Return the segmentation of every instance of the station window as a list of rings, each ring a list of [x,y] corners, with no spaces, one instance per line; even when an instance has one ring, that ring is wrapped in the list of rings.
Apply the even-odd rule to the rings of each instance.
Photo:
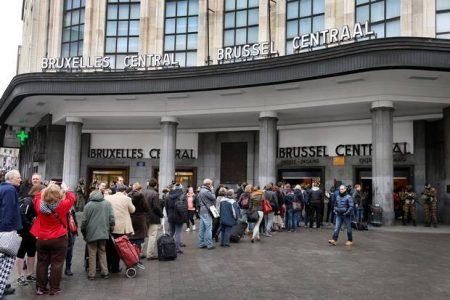
[[[224,20],[223,43],[224,47],[252,44],[258,43],[259,25],[259,0],[224,0]]]
[[[286,3],[286,54],[293,54],[293,38],[301,35],[320,31],[325,29],[325,0],[288,0]]]
[[[199,0],[167,0],[165,4],[164,49],[164,53],[174,54],[176,60],[180,66],[193,66],[197,65],[197,49],[198,27],[198,12]]]
[[[450,39],[450,0],[437,0],[436,5],[436,38]]]
[[[85,20],[85,0],[64,0],[63,23],[62,33],[61,56],[63,57],[79,57],[83,55],[84,26]]]
[[[364,24],[367,20],[369,23],[370,29],[376,33],[376,37],[380,38],[400,36],[400,0],[356,0],[355,2],[356,6],[355,21],[359,23]]]
[[[106,27],[105,44],[105,56],[109,56],[111,60],[111,69],[124,69],[124,58],[129,55],[137,55],[139,50],[140,16],[140,1],[128,0],[108,0],[107,5]]]

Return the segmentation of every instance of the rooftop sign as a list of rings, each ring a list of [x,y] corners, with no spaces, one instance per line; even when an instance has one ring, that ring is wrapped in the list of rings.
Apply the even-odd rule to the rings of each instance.
[[[372,31],[368,31],[369,23],[367,22],[363,25],[360,23],[355,23],[352,29],[347,24],[341,28],[334,28],[301,35],[293,38],[292,49],[292,53],[307,49],[313,49],[317,47],[341,43],[349,41],[353,41],[360,38],[368,38],[376,34]],[[217,53],[218,63],[229,61],[266,58],[277,54],[273,42],[264,42],[260,43],[226,47],[219,49]]]

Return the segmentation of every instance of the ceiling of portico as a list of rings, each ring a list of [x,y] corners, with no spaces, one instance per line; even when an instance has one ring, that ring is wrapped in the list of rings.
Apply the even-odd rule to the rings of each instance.
[[[179,127],[185,129],[201,129],[254,127],[258,125],[258,116],[260,111],[275,110],[279,116],[279,124],[283,125],[366,119],[370,118],[370,103],[375,100],[393,100],[396,108],[394,115],[398,117],[425,115],[434,115],[442,113],[442,108],[450,105],[450,74],[436,71],[391,70],[366,72],[358,74],[279,85],[271,85],[242,89],[209,91],[181,94],[78,96],[35,96],[24,99],[7,120],[7,124],[16,126],[33,127],[46,113],[52,113],[54,124],[63,124],[66,116],[82,117],[85,130],[106,129],[159,129],[160,117],[164,115],[176,116],[179,121]]]

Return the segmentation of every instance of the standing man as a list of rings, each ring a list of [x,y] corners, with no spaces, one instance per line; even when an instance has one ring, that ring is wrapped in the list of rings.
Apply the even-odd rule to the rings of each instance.
[[[135,212],[135,208],[130,197],[128,197],[126,193],[127,187],[124,185],[118,184],[120,185],[116,185],[116,194],[112,195],[106,195],[105,199],[111,203],[114,215],[115,225],[113,229],[112,234],[114,238],[121,237],[119,236],[134,234],[131,218],[131,214]],[[116,273],[120,272],[119,264],[120,262],[120,258],[117,253],[113,244],[108,242],[107,247],[108,264],[110,267],[110,273]]]
[[[424,203],[423,206],[425,213],[425,225],[426,227],[430,227],[432,222],[433,223],[433,227],[437,228],[437,220],[438,206],[436,194],[436,189],[432,187],[431,186],[431,185],[427,183],[423,192],[422,193],[422,198]]]
[[[213,189],[212,180],[210,179],[205,179],[202,186],[198,196],[199,200],[200,208],[200,226],[198,244],[198,248],[208,248],[208,250],[214,249],[212,238],[212,217],[209,208],[215,205],[216,199]]]
[[[6,232],[19,231],[22,227],[19,206],[17,189],[20,185],[22,179],[18,170],[11,170],[5,174],[5,182],[0,184],[0,233]],[[11,295],[16,291],[11,286],[6,284],[15,261],[15,257],[10,256],[0,252],[0,298],[5,295]]]
[[[320,228],[323,218],[323,214],[322,209],[324,205],[324,195],[323,191],[319,188],[319,183],[315,180],[312,185],[312,187],[309,193],[310,212],[309,217],[309,228],[313,228],[314,219],[316,222],[316,228]]]
[[[345,244],[349,246],[353,245],[351,222],[351,217],[354,207],[353,198],[348,194],[346,185],[341,185],[339,188],[339,194],[336,198],[335,206],[334,207],[334,211],[336,215],[336,223],[332,239],[328,241],[330,245],[336,246],[340,230],[343,222],[347,223],[346,224],[347,230],[347,241]]]
[[[161,220],[164,216],[161,208],[159,199],[159,195],[157,191],[157,180],[153,178],[149,180],[148,188],[143,191],[144,200],[148,202],[149,210],[147,217],[147,223],[148,227],[147,236],[148,237],[146,253],[147,260],[155,260],[159,258],[156,251],[156,242],[157,234],[161,224]]]

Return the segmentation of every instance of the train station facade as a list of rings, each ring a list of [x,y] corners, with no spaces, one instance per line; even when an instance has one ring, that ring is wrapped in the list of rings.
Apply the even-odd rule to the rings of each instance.
[[[23,43],[19,50],[18,74],[11,82],[0,101],[1,147],[20,148],[20,168],[25,178],[38,171],[47,179],[62,179],[74,187],[79,179],[111,181],[120,175],[128,182],[143,182],[157,176],[162,187],[174,180],[197,187],[205,177],[230,186],[243,182],[261,185],[271,182],[309,183],[316,178],[326,190],[337,184],[361,183],[384,209],[387,225],[393,221],[393,192],[410,184],[419,193],[427,181],[437,188],[440,202],[440,220],[450,223],[450,12],[450,1],[362,0],[351,1],[319,0],[278,1],[260,0],[183,0],[151,1],[99,0],[23,1]],[[16,135],[22,130],[29,136],[19,144]]]

